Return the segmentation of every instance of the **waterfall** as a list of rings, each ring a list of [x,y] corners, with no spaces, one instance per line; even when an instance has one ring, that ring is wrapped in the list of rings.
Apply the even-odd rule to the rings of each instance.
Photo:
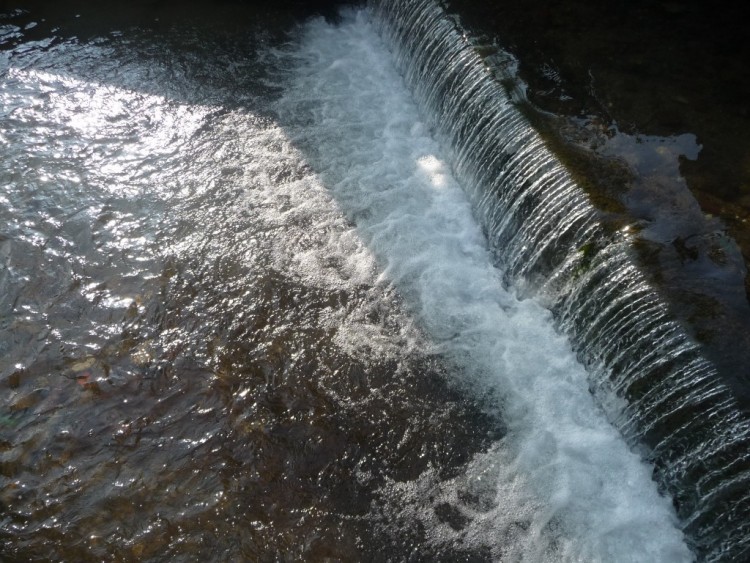
[[[581,361],[588,367],[590,388],[628,442],[654,465],[656,482],[672,497],[693,550],[705,561],[744,560],[750,556],[750,425],[732,393],[681,326],[671,318],[659,294],[641,272],[634,257],[633,237],[627,228],[618,231],[605,226],[583,192],[529,124],[456,23],[433,0],[373,0],[370,4],[375,20],[419,106],[441,142],[452,150],[451,163],[454,175],[467,192],[497,262],[505,272],[508,280],[543,299],[554,313],[558,328],[572,340]]]

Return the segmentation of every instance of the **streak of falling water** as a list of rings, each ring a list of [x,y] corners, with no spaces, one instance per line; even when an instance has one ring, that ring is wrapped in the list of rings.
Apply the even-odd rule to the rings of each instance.
[[[554,312],[558,327],[571,337],[581,360],[589,368],[591,389],[630,443],[656,465],[656,476],[662,488],[672,494],[692,546],[706,560],[738,560],[747,558],[750,547],[750,507],[745,491],[750,483],[750,422],[730,391],[685,332],[668,314],[665,304],[634,265],[628,231],[612,232],[598,223],[596,211],[513,104],[510,97],[466,39],[460,27],[432,0],[378,0],[371,2],[383,35],[429,123],[434,125],[439,139],[453,151],[451,162],[457,178],[472,201],[497,262],[505,270],[506,280],[532,295],[539,295]]]

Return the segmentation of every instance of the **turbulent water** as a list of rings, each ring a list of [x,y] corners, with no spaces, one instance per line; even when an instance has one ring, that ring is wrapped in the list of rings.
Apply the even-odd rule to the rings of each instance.
[[[452,165],[487,233],[494,256],[503,267],[507,279],[550,304],[559,327],[571,336],[579,355],[590,370],[591,388],[617,428],[655,464],[655,478],[671,495],[691,544],[702,560],[744,560],[748,555],[750,535],[750,496],[747,492],[750,476],[750,422],[734,395],[738,389],[702,357],[701,350],[671,318],[659,295],[636,266],[633,249],[637,241],[630,224],[618,229],[605,226],[583,193],[526,122],[501,83],[512,82],[513,77],[491,60],[482,60],[462,30],[435,3],[427,0],[373,2],[385,37],[394,50],[398,64],[421,107],[426,108],[442,142],[453,149]]]
[[[541,300],[518,296],[519,266],[500,266],[458,165],[461,157],[404,77],[393,47],[378,32],[388,23],[367,10],[352,10],[335,23],[313,18],[280,43],[263,32],[226,33],[181,27],[155,34],[134,29],[95,37],[25,40],[11,17],[1,31],[14,42],[0,54],[0,263],[0,491],[2,554],[5,559],[274,560],[692,561],[670,498],[658,492],[651,466],[630,449],[590,390],[589,376]],[[561,324],[578,322],[571,304]]]

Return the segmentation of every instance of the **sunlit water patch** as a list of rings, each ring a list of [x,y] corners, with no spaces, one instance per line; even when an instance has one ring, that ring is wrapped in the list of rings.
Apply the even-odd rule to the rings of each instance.
[[[300,28],[291,44],[270,46],[251,33],[222,37],[176,30],[153,38],[136,31],[85,42],[73,40],[29,43],[7,52],[0,92],[0,180],[0,382],[0,467],[3,555],[9,558],[125,559],[366,559],[378,553],[389,559],[681,561],[690,559],[667,499],[659,497],[647,467],[624,444],[593,402],[581,367],[541,306],[504,288],[470,208],[446,163],[445,149],[435,142],[364,12],[351,12],[337,26],[317,19]]]

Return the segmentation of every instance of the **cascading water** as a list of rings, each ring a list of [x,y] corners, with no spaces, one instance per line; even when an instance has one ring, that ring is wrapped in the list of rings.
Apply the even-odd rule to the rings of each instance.
[[[493,254],[510,279],[538,295],[551,306],[560,328],[570,335],[583,362],[589,367],[591,388],[608,408],[610,418],[634,446],[646,444],[645,456],[654,463],[657,481],[672,495],[694,550],[705,560],[743,561],[750,553],[750,424],[729,390],[677,323],[672,321],[658,295],[633,263],[628,229],[611,233],[597,221],[597,214],[580,189],[541,141],[452,19],[431,0],[384,0],[371,2],[380,31],[397,58],[399,66],[420,105],[438,131],[439,138],[453,150],[451,163],[456,176],[466,191],[488,237]]]
[[[492,560],[557,561],[686,561],[690,559],[668,500],[658,494],[648,466],[629,450],[588,391],[585,369],[577,361],[566,339],[553,331],[548,312],[534,299],[520,300],[502,285],[502,272],[493,266],[485,239],[471,213],[469,201],[446,165],[443,149],[425,123],[364,11],[347,15],[338,29],[318,20],[306,27],[300,47],[285,55],[276,66],[289,69],[278,106],[279,121],[351,221],[383,270],[378,283],[394,287],[425,333],[435,355],[449,366],[450,382],[477,397],[490,397],[505,422],[509,434],[452,479],[440,478],[439,468],[428,470],[411,482],[390,481],[380,491],[390,521],[420,521],[435,546],[464,545],[489,552]],[[524,146],[522,138],[511,140],[522,154],[541,150],[538,142]],[[550,157],[544,155],[553,174],[562,175]],[[518,160],[515,174],[525,174],[526,164]],[[445,530],[444,521],[451,522],[452,533]]]

